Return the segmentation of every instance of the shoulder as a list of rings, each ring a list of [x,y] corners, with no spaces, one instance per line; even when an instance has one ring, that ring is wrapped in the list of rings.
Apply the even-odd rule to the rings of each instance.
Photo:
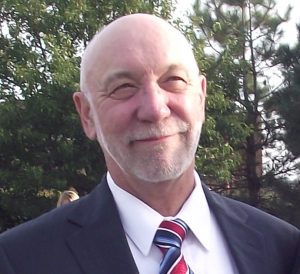
[[[0,235],[0,273],[58,273],[62,265],[67,273],[82,273],[79,269],[77,264],[78,254],[86,254],[86,250],[82,252],[83,247],[93,246],[95,239],[99,242],[96,246],[102,246],[106,241],[106,236],[109,236],[112,228],[116,231],[122,230],[121,222],[112,196],[106,183],[100,183],[90,194],[64,206],[55,209],[31,221],[20,225],[5,232]],[[108,229],[106,224],[110,221],[110,228]],[[120,238],[123,237],[123,233],[119,233]],[[101,255],[101,248],[97,252]],[[101,237],[97,237],[100,233]]]
[[[64,255],[68,254],[67,240],[70,235],[78,230],[78,225],[69,222],[68,217],[77,205],[81,204],[81,200],[77,202],[71,203],[67,205],[53,210],[37,218],[10,229],[0,235],[0,261],[4,262],[4,266],[0,262],[0,272],[4,271],[4,273],[34,273],[33,267],[40,273],[42,264],[48,270],[44,272],[48,274],[52,266],[50,261],[60,262],[62,253]],[[13,268],[15,272],[10,272],[6,269]],[[4,267],[3,271],[1,267]]]
[[[102,205],[105,201],[107,194],[105,194],[106,190],[105,184],[100,183],[91,193],[73,202],[61,207],[53,209],[50,211],[34,219],[24,223],[6,231],[0,235],[0,246],[16,243],[16,245],[21,245],[28,246],[31,240],[38,242],[39,240],[44,243],[54,241],[54,242],[58,239],[64,238],[81,227],[93,221],[105,206]]]
[[[228,198],[222,196],[210,190],[204,186],[204,190],[209,206],[230,246],[238,252],[241,252],[237,247],[243,246],[257,251],[257,254],[261,254],[264,258],[265,263],[275,269],[289,269],[297,262],[296,255],[300,248],[300,230],[292,225],[282,220],[263,211],[244,203]]]
[[[41,238],[45,238],[45,235],[51,236],[51,234],[57,234],[58,230],[62,235],[64,232],[64,227],[68,226],[68,217],[75,207],[79,206],[83,202],[78,200],[60,208],[56,208],[34,219],[19,225],[6,231],[0,235],[0,245],[7,243],[5,242],[11,243],[15,242],[19,243],[24,242],[24,243],[28,240],[36,239]]]
[[[204,191],[209,204],[215,214],[219,216],[221,215],[230,220],[233,224],[236,223],[244,222],[255,229],[271,234],[276,233],[280,236],[285,237],[287,232],[291,233],[291,235],[294,235],[300,239],[300,230],[294,226],[272,215],[252,206],[242,202],[229,198],[225,197],[210,190],[204,185]]]

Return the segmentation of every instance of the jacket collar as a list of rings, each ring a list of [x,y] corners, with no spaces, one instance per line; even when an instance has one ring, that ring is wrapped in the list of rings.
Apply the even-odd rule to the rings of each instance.
[[[247,274],[264,274],[269,272],[265,267],[264,263],[266,254],[264,243],[264,238],[262,234],[253,228],[254,224],[250,225],[250,220],[247,212],[243,209],[244,207],[238,202],[221,196],[209,190],[207,186],[203,185],[204,190],[209,206],[214,214],[227,242],[233,258],[240,273]]]
[[[81,198],[82,200],[74,209],[68,219],[71,224],[77,227],[67,239],[67,243],[82,269],[84,273],[90,274],[97,273],[138,273],[138,271],[131,253],[119,216],[114,200],[105,179],[104,178],[91,194]]]

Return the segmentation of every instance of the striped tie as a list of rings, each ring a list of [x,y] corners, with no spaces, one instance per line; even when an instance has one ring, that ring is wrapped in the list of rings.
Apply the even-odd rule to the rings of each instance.
[[[163,259],[160,265],[160,269],[159,274],[193,274],[193,271],[189,267],[185,261],[183,256],[181,252],[181,245],[189,228],[181,219],[169,220],[171,221],[164,220],[160,225],[155,235],[154,239],[154,243],[161,250],[164,255]]]

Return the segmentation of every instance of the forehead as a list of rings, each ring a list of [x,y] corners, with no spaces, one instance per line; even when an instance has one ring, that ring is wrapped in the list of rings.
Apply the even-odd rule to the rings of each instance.
[[[82,64],[82,68],[89,79],[95,76],[99,79],[110,70],[117,69],[137,70],[146,72],[150,71],[154,72],[177,63],[188,69],[197,69],[192,50],[187,41],[181,33],[165,22],[160,19],[158,21],[154,20],[135,20],[128,22],[120,22],[114,26],[109,26],[96,36],[88,47],[84,56]]]

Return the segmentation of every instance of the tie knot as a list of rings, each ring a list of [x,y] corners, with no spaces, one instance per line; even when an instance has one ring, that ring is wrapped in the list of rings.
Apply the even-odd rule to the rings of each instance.
[[[181,248],[182,241],[183,241],[185,237],[188,230],[188,226],[180,219],[175,219],[173,220],[164,220],[160,225],[156,233],[154,238],[154,242],[159,248],[164,249],[168,249],[172,247]]]
[[[159,274],[193,274],[193,271],[189,267],[185,261],[183,255],[181,251],[181,244],[184,239],[189,228],[182,220],[178,219],[172,220],[164,220],[160,225],[155,235],[154,240],[154,244],[161,250],[164,255],[163,259],[161,262],[160,267]]]

